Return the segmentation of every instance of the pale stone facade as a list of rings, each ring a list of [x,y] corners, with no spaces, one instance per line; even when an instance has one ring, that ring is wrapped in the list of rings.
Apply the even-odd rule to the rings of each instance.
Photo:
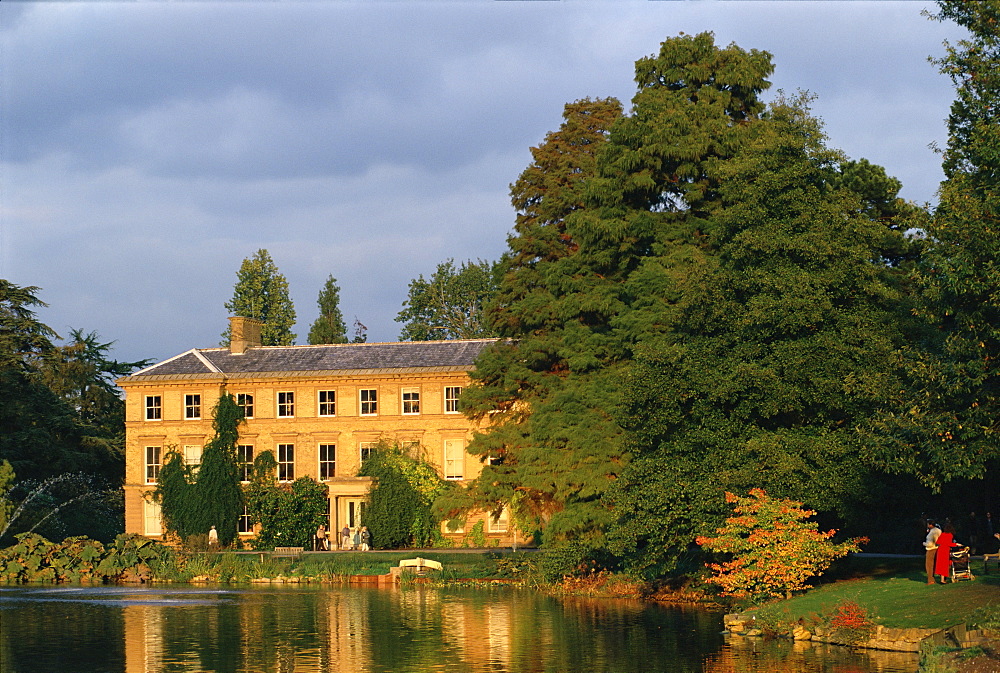
[[[163,535],[158,509],[149,496],[167,452],[176,449],[191,463],[198,463],[202,448],[212,436],[212,410],[223,390],[235,396],[248,415],[240,430],[239,449],[242,457],[250,460],[264,451],[273,451],[281,482],[309,475],[328,486],[331,544],[344,525],[356,529],[362,525],[363,503],[371,480],[356,476],[364,453],[381,438],[392,439],[421,453],[447,479],[462,482],[477,477],[482,464],[464,449],[475,427],[458,409],[457,399],[479,352],[493,341],[481,340],[266,347],[259,346],[259,322],[247,319],[233,319],[233,338],[231,348],[195,349],[146,368],[117,382],[126,392],[126,531],[156,537]],[[511,542],[506,520],[485,517],[487,537],[505,545]],[[465,531],[445,533],[460,538]],[[479,517],[469,520],[465,532]]]

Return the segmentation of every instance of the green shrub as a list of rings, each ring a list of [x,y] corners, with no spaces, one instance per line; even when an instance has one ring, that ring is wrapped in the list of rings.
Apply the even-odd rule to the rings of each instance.
[[[432,513],[432,502],[448,485],[430,464],[413,456],[393,442],[381,440],[372,450],[357,475],[372,477],[373,483],[369,491],[364,523],[372,534],[372,546],[378,549],[390,549],[417,546],[423,547],[432,546],[439,535],[439,521]]]
[[[113,544],[107,548],[106,555],[98,567],[99,573],[109,579],[119,579],[127,573],[134,573],[140,576],[157,576],[176,568],[176,553],[171,548],[142,536],[135,534],[123,534],[118,536]]]
[[[574,577],[588,572],[596,568],[596,563],[593,558],[593,551],[589,546],[579,542],[566,542],[554,547],[546,549],[542,554],[538,565],[538,569],[543,580],[550,582],[557,582],[566,577]]]
[[[0,580],[10,582],[58,582],[86,580],[117,580],[130,571],[147,578],[170,567],[173,557],[173,550],[138,535],[119,535],[113,544],[106,548],[100,542],[84,537],[70,537],[59,543],[54,543],[35,533],[25,533],[15,536],[17,543],[0,552]]]
[[[254,549],[272,549],[276,546],[299,546],[310,548],[315,532],[319,525],[326,522],[326,488],[310,477],[301,477],[290,485],[275,482],[274,474],[277,464],[271,451],[264,451],[255,458],[252,480],[246,491],[246,500],[251,519],[261,527],[253,542]]]
[[[539,572],[537,565],[532,557],[525,553],[501,554],[491,552],[487,556],[494,560],[495,566],[494,572],[497,576],[505,578],[525,579],[538,576]]]
[[[486,546],[485,524],[481,519],[471,528],[467,536],[468,546],[479,548],[482,548]]]

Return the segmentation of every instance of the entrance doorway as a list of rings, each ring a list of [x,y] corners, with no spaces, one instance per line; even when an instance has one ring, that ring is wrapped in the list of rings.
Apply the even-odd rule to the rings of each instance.
[[[338,531],[338,543],[341,549],[360,549],[360,532],[363,522],[366,503],[364,498],[341,498],[338,514],[340,521]],[[342,532],[346,526],[349,530],[349,540],[345,543]]]

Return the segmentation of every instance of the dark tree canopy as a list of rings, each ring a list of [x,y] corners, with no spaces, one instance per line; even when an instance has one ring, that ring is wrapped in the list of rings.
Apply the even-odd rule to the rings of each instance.
[[[107,468],[103,475],[111,483],[117,484],[123,478],[124,460],[124,440],[125,406],[114,381],[137,369],[147,366],[152,361],[120,362],[107,357],[113,342],[102,342],[97,332],[86,333],[81,329],[71,329],[69,341],[46,352],[38,361],[42,381],[75,411],[81,426],[81,442],[94,456],[103,455]]]
[[[56,333],[36,319],[34,308],[46,306],[37,296],[38,287],[21,287],[0,278],[0,458],[9,461],[19,479],[44,479],[66,473],[84,472],[110,484],[119,484],[124,476],[124,404],[113,384],[115,379],[145,365],[145,361],[124,363],[107,358],[111,343],[102,343],[98,334],[77,329],[71,330],[71,340],[66,345],[53,345]]]
[[[908,274],[922,247],[905,233],[925,220],[926,213],[898,198],[899,182],[865,159],[853,161],[826,147],[820,123],[808,114],[808,93],[789,100],[781,94],[769,109],[760,99],[773,68],[767,52],[716,46],[711,34],[668,38],[657,53],[636,63],[637,92],[627,115],[614,100],[585,100],[566,106],[563,126],[532,152],[535,160],[511,189],[518,216],[497,300],[489,314],[503,340],[482,354],[462,404],[471,418],[487,422],[468,448],[486,464],[470,489],[439,504],[448,515],[472,506],[487,509],[512,505],[520,522],[533,522],[545,545],[574,542],[613,552],[633,568],[666,569],[678,561],[695,538],[724,517],[724,489],[764,488],[848,520],[882,492],[866,459],[873,416],[900,387],[897,352],[914,329]]]
[[[694,536],[711,533],[725,511],[724,492],[760,488],[848,518],[859,514],[878,491],[869,466],[864,464],[860,431],[899,384],[892,363],[905,335],[891,268],[876,261],[886,227],[863,213],[857,193],[834,187],[840,155],[826,148],[819,123],[808,115],[807,100],[779,100],[764,115],[741,127],[737,149],[727,161],[714,164],[710,177],[718,183],[718,200],[704,230],[714,232],[700,247],[701,265],[674,290],[669,331],[648,325],[628,377],[620,420],[627,429],[634,460],[614,489],[619,521],[611,536],[616,549],[640,567],[661,570],[677,562]]]

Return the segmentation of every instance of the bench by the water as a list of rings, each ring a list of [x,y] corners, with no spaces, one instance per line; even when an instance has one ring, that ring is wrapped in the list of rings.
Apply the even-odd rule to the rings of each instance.
[[[272,558],[286,558],[299,559],[302,555],[304,551],[304,547],[275,547],[274,551],[271,553]]]
[[[390,568],[390,576],[397,582],[403,573],[412,573],[421,576],[425,575],[428,570],[434,570],[441,571],[443,566],[440,562],[429,559],[424,559],[419,557],[414,559],[404,559],[399,561],[398,567]]]

